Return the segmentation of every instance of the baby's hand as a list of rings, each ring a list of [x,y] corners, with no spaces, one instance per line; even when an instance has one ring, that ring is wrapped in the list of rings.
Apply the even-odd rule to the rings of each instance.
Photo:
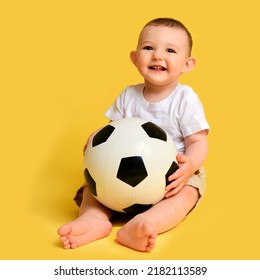
[[[87,140],[87,141],[84,146],[83,149],[83,155],[84,155],[88,145],[89,145],[95,135],[99,130],[91,134]]]
[[[189,157],[186,156],[182,154],[178,154],[176,158],[177,158],[179,166],[179,169],[174,172],[173,174],[168,177],[168,180],[172,182],[165,188],[167,192],[165,196],[167,198],[176,194],[183,188],[189,179],[193,172],[193,166],[192,162]]]

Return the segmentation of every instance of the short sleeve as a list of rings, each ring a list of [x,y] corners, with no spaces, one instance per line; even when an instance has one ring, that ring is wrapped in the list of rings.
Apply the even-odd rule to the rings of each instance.
[[[206,119],[204,110],[203,106],[198,97],[197,94],[192,91],[188,91],[183,95],[183,99],[180,105],[180,113],[181,111],[179,123],[180,127],[180,128],[184,137],[185,137],[203,130],[207,130],[208,133],[210,128]]]
[[[113,103],[105,113],[105,116],[109,118],[111,120],[116,120],[124,117],[124,101],[125,89],[116,99]]]

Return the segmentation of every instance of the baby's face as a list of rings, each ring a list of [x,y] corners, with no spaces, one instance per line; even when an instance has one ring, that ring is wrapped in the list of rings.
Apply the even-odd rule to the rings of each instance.
[[[164,26],[147,26],[142,31],[140,35],[137,50],[132,56],[132,60],[145,80],[159,85],[163,85],[168,83],[177,82],[181,73],[185,72],[185,68],[189,57],[189,47],[187,34],[182,30]]]

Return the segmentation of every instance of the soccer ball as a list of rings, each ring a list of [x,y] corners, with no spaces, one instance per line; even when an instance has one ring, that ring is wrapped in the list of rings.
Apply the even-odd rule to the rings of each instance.
[[[91,193],[100,203],[113,210],[128,213],[139,213],[148,209],[154,204],[163,199],[165,194],[165,187],[169,184],[168,177],[178,169],[178,166],[176,158],[177,152],[175,145],[170,137],[165,130],[153,123],[139,118],[124,118],[119,120],[111,122],[97,133],[89,144],[84,155],[84,177]]]

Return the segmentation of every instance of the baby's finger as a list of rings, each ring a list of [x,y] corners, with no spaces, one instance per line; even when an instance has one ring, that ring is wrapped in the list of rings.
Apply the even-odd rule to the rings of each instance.
[[[181,185],[167,192],[165,196],[167,198],[172,196],[176,194],[181,190],[183,186]]]
[[[170,182],[178,178],[182,175],[182,171],[179,169],[177,170],[172,174],[168,177],[168,179]]]
[[[171,191],[169,190],[174,189],[180,185],[181,181],[181,179],[177,179],[171,182],[171,183],[166,186],[166,191]]]

